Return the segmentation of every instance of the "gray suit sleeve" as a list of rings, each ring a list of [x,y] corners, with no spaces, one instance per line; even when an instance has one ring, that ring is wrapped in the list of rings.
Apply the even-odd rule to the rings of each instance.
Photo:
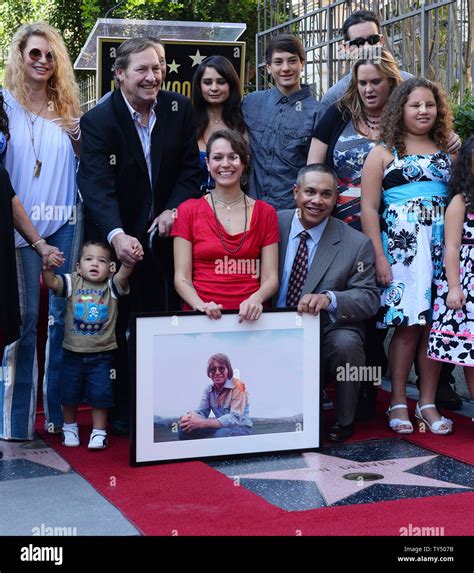
[[[354,258],[354,262],[351,270],[351,273],[347,280],[347,288],[343,291],[333,291],[336,296],[337,302],[336,321],[338,325],[348,324],[361,321],[370,318],[375,315],[380,306],[380,291],[376,284],[375,273],[375,265],[372,245],[369,239],[365,238],[363,242]]]

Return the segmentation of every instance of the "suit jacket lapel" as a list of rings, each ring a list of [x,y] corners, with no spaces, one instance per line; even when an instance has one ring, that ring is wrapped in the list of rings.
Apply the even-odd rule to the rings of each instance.
[[[312,293],[317,287],[327,270],[339,251],[340,235],[337,225],[334,219],[330,217],[318,245],[313,261],[311,265],[304,285],[303,286],[302,294]]]
[[[117,89],[112,93],[113,103],[119,117],[119,125],[126,137],[126,140],[130,146],[130,150],[138,163],[139,166],[146,176],[146,181],[149,182],[149,177],[147,165],[139,136],[130,113],[120,89]]]
[[[291,227],[292,219],[293,221],[294,209],[290,212],[282,212],[279,214],[280,224],[280,237],[279,260],[279,280],[281,285],[282,275],[284,268],[287,246],[288,246],[289,234]]]

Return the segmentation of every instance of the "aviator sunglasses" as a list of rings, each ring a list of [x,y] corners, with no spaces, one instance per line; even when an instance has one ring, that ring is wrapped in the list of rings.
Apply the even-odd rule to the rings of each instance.
[[[41,50],[37,48],[32,48],[28,53],[28,55],[32,61],[38,61],[41,59],[42,55],[44,55],[48,63],[49,63],[53,62],[54,58],[52,53],[50,52],[45,53],[41,51]]]
[[[352,40],[347,41],[346,43],[350,46],[362,47],[366,42],[370,45],[374,45],[381,41],[381,35],[379,34],[373,34],[366,37],[368,38],[359,37]]]
[[[210,374],[214,374],[218,371],[222,374],[225,372],[226,368],[227,367],[221,366],[217,367],[211,367],[209,370]]]

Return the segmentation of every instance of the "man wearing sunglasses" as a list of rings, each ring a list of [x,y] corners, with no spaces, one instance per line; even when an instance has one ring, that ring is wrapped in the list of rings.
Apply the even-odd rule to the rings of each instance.
[[[358,54],[372,48],[384,45],[384,38],[382,34],[380,22],[373,11],[361,10],[352,13],[343,23],[342,30],[344,39],[343,46],[348,58],[352,60],[357,59]],[[351,72],[350,72],[328,90],[321,101],[325,111],[341,97],[346,91],[349,85],[351,77]],[[409,72],[401,71],[402,78],[406,80],[413,76]]]

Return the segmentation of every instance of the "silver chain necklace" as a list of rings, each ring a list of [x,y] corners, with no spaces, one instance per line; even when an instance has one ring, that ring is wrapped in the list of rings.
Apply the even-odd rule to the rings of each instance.
[[[224,206],[227,211],[227,216],[226,221],[225,223],[227,227],[230,227],[230,211],[232,207],[241,203],[244,197],[244,196],[243,192],[242,194],[238,199],[231,201],[228,202],[221,199],[216,196],[214,192],[211,192],[211,197],[213,202],[220,203]]]

